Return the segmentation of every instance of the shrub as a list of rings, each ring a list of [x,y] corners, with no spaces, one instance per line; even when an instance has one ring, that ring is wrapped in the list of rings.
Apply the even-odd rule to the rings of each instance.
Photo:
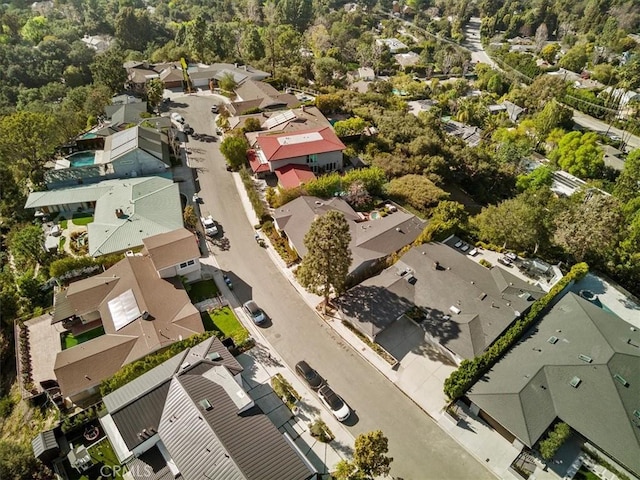
[[[317,419],[310,425],[309,430],[310,434],[319,441],[324,443],[328,443],[332,441],[335,437],[327,425],[321,419]]]
[[[14,405],[14,403],[11,397],[7,395],[7,396],[2,397],[0,400],[0,417],[7,418],[11,413],[13,409]]]
[[[286,403],[289,408],[293,408],[294,404],[301,398],[300,396],[286,379],[279,373],[273,376],[271,380],[271,385],[275,393]]]
[[[103,397],[138,377],[146,372],[186,349],[192,347],[214,335],[220,336],[220,332],[210,331],[195,335],[173,344],[165,350],[148,355],[123,367],[111,377],[103,381],[100,386],[100,392]]]
[[[254,183],[250,173],[246,167],[242,167],[239,171],[240,176],[244,185],[249,199],[256,215],[262,223],[268,215],[263,201]]]
[[[483,353],[471,360],[466,359],[462,361],[458,369],[453,371],[444,383],[444,392],[450,400],[455,400],[463,396],[466,391],[507,352],[509,348],[518,341],[521,337],[541,316],[559,293],[572,282],[583,278],[588,272],[588,264],[580,263],[573,266],[570,272],[566,275],[544,296],[534,302],[526,316],[517,321]]]
[[[545,460],[549,460],[554,457],[559,448],[562,446],[569,436],[571,431],[569,426],[565,422],[561,422],[556,424],[553,430],[549,432],[547,438],[540,441],[539,445],[540,453]]]
[[[483,258],[479,260],[479,264],[487,268],[492,268],[492,263],[487,260]]]

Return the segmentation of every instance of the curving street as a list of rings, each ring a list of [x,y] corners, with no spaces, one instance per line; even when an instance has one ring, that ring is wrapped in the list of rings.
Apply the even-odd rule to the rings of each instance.
[[[189,140],[189,147],[192,152],[190,162],[197,172],[196,184],[203,202],[200,207],[203,214],[211,214],[220,224],[222,236],[212,248],[221,269],[229,272],[239,303],[253,297],[272,319],[272,325],[262,330],[265,338],[291,367],[299,360],[305,359],[319,371],[354,410],[353,420],[347,427],[354,437],[361,433],[381,429],[389,439],[390,455],[394,458],[391,475],[405,480],[436,479],[472,479],[493,478],[491,473],[444,432],[418,407],[330,329],[307,305],[274,264],[264,249],[260,248],[254,240],[254,231],[246,216],[234,183],[225,168],[224,160],[219,151],[220,137],[214,142]],[[210,96],[186,96],[173,99],[172,110],[181,113],[198,134],[205,135],[205,140],[214,134],[214,118],[209,109],[215,100]]]

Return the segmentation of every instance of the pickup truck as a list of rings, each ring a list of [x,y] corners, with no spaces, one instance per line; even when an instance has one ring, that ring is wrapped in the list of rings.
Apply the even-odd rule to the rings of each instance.
[[[212,237],[218,234],[218,228],[216,224],[211,215],[205,217],[201,217],[201,221],[204,229],[207,236]]]

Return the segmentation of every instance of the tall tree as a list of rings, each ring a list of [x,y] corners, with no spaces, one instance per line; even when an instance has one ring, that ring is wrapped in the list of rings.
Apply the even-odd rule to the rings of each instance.
[[[162,100],[164,93],[164,84],[159,78],[155,78],[146,83],[146,90],[147,100],[151,108],[154,109],[159,105]]]
[[[232,168],[237,168],[243,165],[247,160],[247,151],[249,147],[248,143],[244,137],[245,136],[227,136],[220,145],[220,152],[224,155],[227,162]]]
[[[549,191],[542,190],[533,192],[528,191],[504,202],[484,208],[471,222],[481,240],[522,251],[535,252],[540,246],[544,247],[549,243],[552,215],[553,209],[547,208],[552,201]]]
[[[570,132],[563,136],[559,143],[557,148],[550,153],[549,158],[557,165],[571,174],[583,178],[601,178],[604,166],[603,154],[601,149],[597,144],[597,134],[593,132],[584,133],[578,132]]]
[[[625,204],[637,198],[640,198],[640,149],[636,149],[630,154],[628,156],[625,162],[624,169],[617,179],[614,189],[615,196],[620,199],[621,202]]]
[[[394,459],[387,456],[388,450],[388,439],[384,435],[382,431],[378,430],[369,433],[361,434],[355,440],[353,460],[358,469],[370,477],[387,476],[390,471],[390,464]]]
[[[304,238],[304,242],[307,252],[296,272],[296,278],[304,288],[313,293],[324,297],[323,307],[325,312],[331,294],[339,295],[344,292],[347,277],[352,258],[349,246],[351,236],[348,224],[342,212],[336,211],[330,211],[314,220]]]
[[[53,153],[56,147],[67,139],[61,138],[60,130],[55,117],[47,114],[25,111],[20,111],[0,118],[0,161],[7,169],[13,173],[16,180],[23,186],[26,179],[37,181],[44,168],[44,164]]]
[[[587,191],[584,196],[582,202],[575,204],[557,217],[556,222],[555,241],[578,261],[585,261],[603,267],[611,257],[620,238],[620,234],[624,219],[622,215],[619,202],[615,197],[599,194],[593,191]]]
[[[124,88],[124,84],[127,78],[126,72],[123,66],[124,58],[124,54],[120,49],[112,48],[105,52],[96,56],[90,67],[94,82],[109,87],[112,93],[120,92]]]
[[[279,0],[277,4],[282,23],[292,25],[300,32],[304,32],[309,25],[312,19],[312,2],[309,0]]]

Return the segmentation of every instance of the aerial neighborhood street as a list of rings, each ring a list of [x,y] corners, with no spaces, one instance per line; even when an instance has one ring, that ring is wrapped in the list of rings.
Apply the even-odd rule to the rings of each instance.
[[[640,480],[640,136],[640,6],[625,0],[481,2],[275,0],[271,2],[145,2],[139,5],[102,1],[7,3],[0,9],[2,81],[0,87],[0,316],[0,479],[121,480],[440,480],[623,480]]]

